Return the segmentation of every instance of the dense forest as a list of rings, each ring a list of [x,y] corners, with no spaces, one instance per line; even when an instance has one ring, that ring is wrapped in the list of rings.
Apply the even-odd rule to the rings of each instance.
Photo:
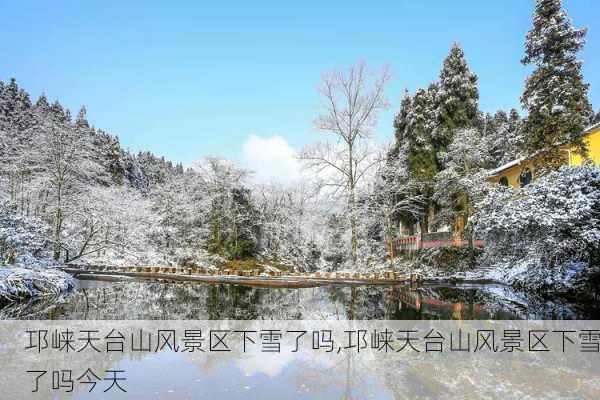
[[[241,259],[259,254],[303,256],[297,249],[284,247],[294,243],[299,249],[310,239],[298,222],[308,206],[306,193],[268,186],[251,186],[248,179],[249,173],[222,159],[208,158],[188,169],[147,152],[132,154],[120,147],[118,138],[91,126],[86,119],[86,111],[83,106],[75,119],[57,101],[50,105],[44,95],[32,104],[27,92],[19,88],[15,80],[0,84],[1,123],[2,213],[3,230],[11,227],[16,231],[13,235],[31,248],[16,256],[28,255],[68,262],[90,260],[125,263],[177,263],[211,254],[233,259]],[[10,243],[4,242],[3,257],[10,257]]]
[[[372,136],[381,111],[388,107],[385,91],[390,75],[388,70],[373,71],[363,63],[325,75],[319,89],[324,104],[314,126],[322,133],[322,140],[301,150],[299,157],[311,177],[289,185],[256,183],[251,172],[219,157],[208,157],[190,166],[175,164],[149,152],[131,153],[122,147],[117,136],[95,127],[87,119],[85,106],[74,117],[67,108],[43,95],[34,100],[13,78],[0,83],[0,260],[7,265],[35,266],[62,263],[199,265],[214,268],[254,265],[302,271],[418,267],[406,259],[389,257],[394,253],[386,243],[401,234],[455,229],[455,220],[464,220],[466,237],[483,237],[488,245],[483,253],[472,251],[470,265],[494,266],[497,279],[512,279],[526,271],[529,278],[538,266],[557,268],[556,282],[597,264],[600,239],[600,173],[598,168],[559,168],[558,146],[574,142],[586,153],[580,137],[585,128],[600,120],[600,113],[593,114],[577,54],[584,44],[585,30],[574,28],[558,0],[539,0],[536,6],[532,27],[527,36],[523,64],[533,66],[521,98],[523,114],[514,109],[485,113],[479,109],[478,77],[469,66],[463,49],[456,42],[442,63],[439,75],[429,86],[405,93],[394,121],[389,124],[394,133],[390,146],[378,146]],[[520,190],[490,184],[486,179],[489,171],[512,160],[542,151],[547,162],[543,178]],[[543,277],[538,285],[556,284]]]

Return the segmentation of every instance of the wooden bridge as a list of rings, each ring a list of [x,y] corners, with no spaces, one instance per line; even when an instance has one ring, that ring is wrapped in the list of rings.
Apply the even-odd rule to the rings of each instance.
[[[431,233],[422,233],[421,235],[417,235],[395,238],[393,242],[394,251],[398,253],[402,252],[411,253],[422,249],[446,247],[464,247],[469,245],[469,241],[461,236],[455,237],[449,232],[435,232]],[[473,246],[481,248],[485,246],[485,242],[480,239],[473,240]]]
[[[329,284],[392,284],[422,281],[422,276],[416,273],[410,274],[403,274],[393,271],[374,272],[370,273],[350,272],[322,272],[306,273],[275,271],[262,272],[258,269],[237,271],[231,270],[217,271],[199,267],[142,266],[119,266],[65,265],[60,269],[81,278],[98,279],[109,277],[127,277],[147,279],[156,279],[172,281],[196,281],[212,283],[221,283],[276,287],[311,287]]]

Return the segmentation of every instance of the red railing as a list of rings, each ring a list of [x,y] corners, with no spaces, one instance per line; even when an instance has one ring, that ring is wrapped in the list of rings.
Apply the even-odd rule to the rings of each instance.
[[[451,247],[459,247],[468,246],[469,240],[452,238],[448,232],[447,237],[443,238],[430,239],[426,236],[434,236],[433,234],[426,234],[424,238],[418,235],[399,238],[394,239],[393,243],[396,252],[408,252],[428,248]],[[474,246],[479,247],[484,247],[485,242],[479,239],[474,241]],[[435,236],[446,236],[438,233]]]

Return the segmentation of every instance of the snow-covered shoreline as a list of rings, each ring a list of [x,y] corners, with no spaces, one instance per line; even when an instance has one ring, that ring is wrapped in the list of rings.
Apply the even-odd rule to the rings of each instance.
[[[27,268],[16,266],[5,266],[0,268],[0,303],[8,303],[36,297],[51,295],[56,295],[71,290],[74,286],[74,280],[70,275],[55,268]]]

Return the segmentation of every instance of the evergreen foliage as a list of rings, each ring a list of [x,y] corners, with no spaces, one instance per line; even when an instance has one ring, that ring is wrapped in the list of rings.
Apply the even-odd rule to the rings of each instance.
[[[582,62],[576,58],[585,43],[586,29],[576,29],[563,9],[561,0],[537,0],[533,17],[533,25],[526,38],[526,48],[522,63],[535,66],[534,71],[527,78],[521,101],[528,113],[525,125],[527,149],[530,155],[541,151],[543,164],[555,168],[560,165],[561,157],[559,147],[566,143],[574,143],[580,153],[585,154],[586,150],[581,134],[589,122],[592,110],[587,96],[589,85],[584,82],[581,70]]]
[[[437,102],[439,106],[437,112],[438,122],[433,134],[433,142],[438,156],[438,160],[442,160],[447,147],[452,141],[454,135],[458,129],[472,128],[477,125],[479,111],[478,107],[479,95],[477,83],[477,76],[471,72],[465,58],[464,51],[456,42],[452,47],[449,54],[444,61],[439,80],[439,90],[437,94]]]
[[[525,284],[549,283],[561,276],[570,263],[583,262],[591,267],[600,265],[600,168],[561,167],[520,190],[517,197],[511,188],[497,186],[477,207],[476,224],[478,232],[486,240],[485,261],[491,266],[507,263]],[[522,268],[522,263],[526,263],[526,270]],[[533,274],[540,274],[539,280]]]
[[[526,151],[522,126],[522,121],[516,109],[511,109],[508,114],[501,110],[497,111],[494,115],[486,114],[483,118],[481,129],[489,154],[486,167],[492,169],[526,155]]]
[[[455,43],[444,61],[438,82],[430,84],[427,89],[417,89],[413,97],[406,92],[403,98],[400,110],[394,121],[395,143],[388,155],[388,161],[393,162],[400,159],[405,160],[405,167],[408,171],[408,177],[405,181],[406,186],[411,188],[412,195],[419,196],[424,205],[421,209],[419,221],[422,232],[427,232],[434,221],[429,221],[429,216],[435,211],[439,212],[439,204],[435,204],[434,197],[442,198],[434,192],[437,176],[444,168],[448,160],[446,154],[455,134],[461,129],[476,128],[480,123],[478,104],[479,98],[476,75],[471,72],[468,66],[462,48]],[[415,216],[411,214],[406,216],[398,216],[405,223],[409,223]],[[490,133],[494,141],[500,139]],[[504,154],[497,154],[499,158]]]

